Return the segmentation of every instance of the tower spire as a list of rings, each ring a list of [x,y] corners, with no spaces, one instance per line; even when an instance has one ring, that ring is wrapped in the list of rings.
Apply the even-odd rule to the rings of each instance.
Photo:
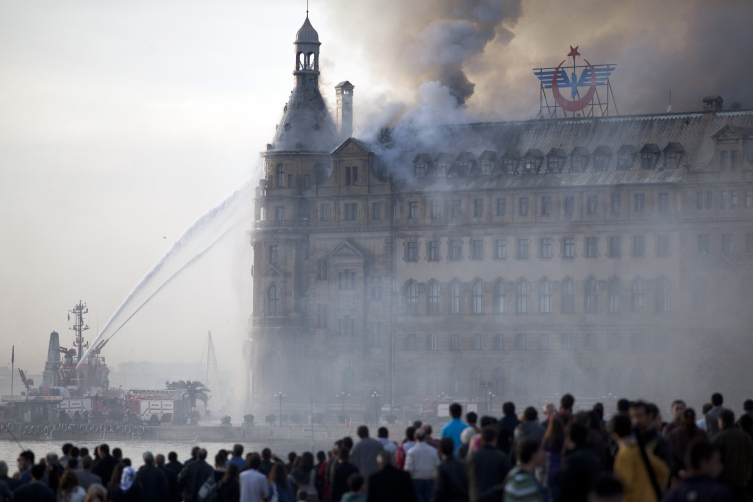
[[[309,17],[309,0],[307,0],[306,19],[307,18]]]

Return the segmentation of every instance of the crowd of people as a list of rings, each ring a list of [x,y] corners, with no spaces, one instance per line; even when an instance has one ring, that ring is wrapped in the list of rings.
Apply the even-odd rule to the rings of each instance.
[[[219,449],[211,465],[206,449],[194,447],[189,458],[182,464],[174,451],[166,456],[143,452],[143,465],[136,469],[120,450],[103,443],[91,452],[68,443],[62,446],[62,456],[52,453],[37,462],[32,451],[22,451],[17,460],[18,472],[9,478],[7,465],[0,461],[0,495],[5,502],[49,501],[68,502],[291,502],[295,501],[368,502],[732,502],[753,501],[753,399],[744,402],[744,413],[736,421],[734,412],[724,407],[723,397],[717,392],[699,416],[680,399],[672,404],[670,422],[664,422],[657,406],[643,401],[619,400],[614,414],[606,421],[601,403],[588,410],[574,411],[575,397],[565,394],[557,407],[549,402],[540,413],[531,406],[518,415],[514,403],[504,403],[502,418],[467,413],[463,421],[461,405],[454,403],[449,407],[451,420],[443,426],[436,440],[431,425],[417,422],[408,427],[399,445],[390,440],[388,429],[380,427],[374,439],[365,424],[357,428],[357,441],[348,436],[336,441],[329,452],[288,453],[287,462],[266,449],[244,455],[244,446],[237,444],[231,450]]]

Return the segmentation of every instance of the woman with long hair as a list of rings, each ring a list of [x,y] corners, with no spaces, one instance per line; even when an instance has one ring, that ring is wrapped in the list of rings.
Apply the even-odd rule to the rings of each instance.
[[[226,450],[220,449],[215,456],[215,470],[214,472],[215,482],[219,484],[219,483],[223,478],[226,472],[226,466],[228,459],[228,454]]]
[[[678,477],[680,471],[685,469],[685,457],[690,445],[694,442],[708,442],[709,440],[707,433],[696,426],[696,415],[693,408],[686,408],[683,414],[683,418],[681,424],[670,433],[668,439],[673,456],[672,477]]]
[[[106,486],[107,490],[107,495],[108,501],[114,501],[115,493],[120,483],[123,471],[127,466],[124,462],[119,462],[113,470],[111,478]]]
[[[240,489],[239,478],[240,470],[237,464],[233,463],[229,463],[222,478],[218,484],[218,495],[217,502],[240,502]]]
[[[318,496],[315,483],[316,471],[314,468],[314,455],[310,452],[305,452],[299,457],[297,465],[289,475],[289,479],[297,488],[297,492],[305,491],[307,494],[307,502],[318,502]]]
[[[100,485],[94,484],[89,487],[86,493],[86,497],[83,502],[106,502],[106,490]]]
[[[70,472],[65,472],[59,481],[57,493],[57,498],[58,502],[83,502],[86,496],[86,491],[79,485],[77,477],[75,473],[68,471]]]
[[[555,415],[550,418],[545,434],[542,440],[542,445],[546,454],[546,460],[542,474],[541,482],[548,494],[548,500],[554,501],[558,499],[559,495],[559,477],[561,465],[562,453],[565,441],[565,433],[564,424],[560,417]]]
[[[276,461],[271,468],[268,478],[269,484],[269,489],[267,497],[269,500],[273,500],[275,495],[277,495],[277,502],[293,502],[295,493],[291,484],[288,480],[284,465]]]

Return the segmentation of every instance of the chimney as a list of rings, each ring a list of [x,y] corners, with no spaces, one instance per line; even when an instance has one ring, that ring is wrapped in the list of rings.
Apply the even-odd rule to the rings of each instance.
[[[721,96],[707,96],[703,98],[703,105],[704,103],[703,111],[708,111],[715,112],[722,111],[723,100]]]
[[[337,113],[337,126],[339,139],[344,140],[352,136],[353,116],[353,91],[354,87],[348,80],[340,83],[335,87],[336,91]]]

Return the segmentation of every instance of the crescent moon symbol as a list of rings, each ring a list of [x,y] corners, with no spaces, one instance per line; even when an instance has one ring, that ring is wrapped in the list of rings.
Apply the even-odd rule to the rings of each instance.
[[[566,61],[563,61],[556,69],[552,79],[552,93],[555,100],[563,110],[574,112],[584,109],[590,102],[595,92],[596,84],[595,72],[592,66],[588,61],[584,59],[588,66],[591,72],[591,83],[589,89],[583,98],[575,101],[566,100],[559,91],[557,83],[557,78],[561,65]]]

